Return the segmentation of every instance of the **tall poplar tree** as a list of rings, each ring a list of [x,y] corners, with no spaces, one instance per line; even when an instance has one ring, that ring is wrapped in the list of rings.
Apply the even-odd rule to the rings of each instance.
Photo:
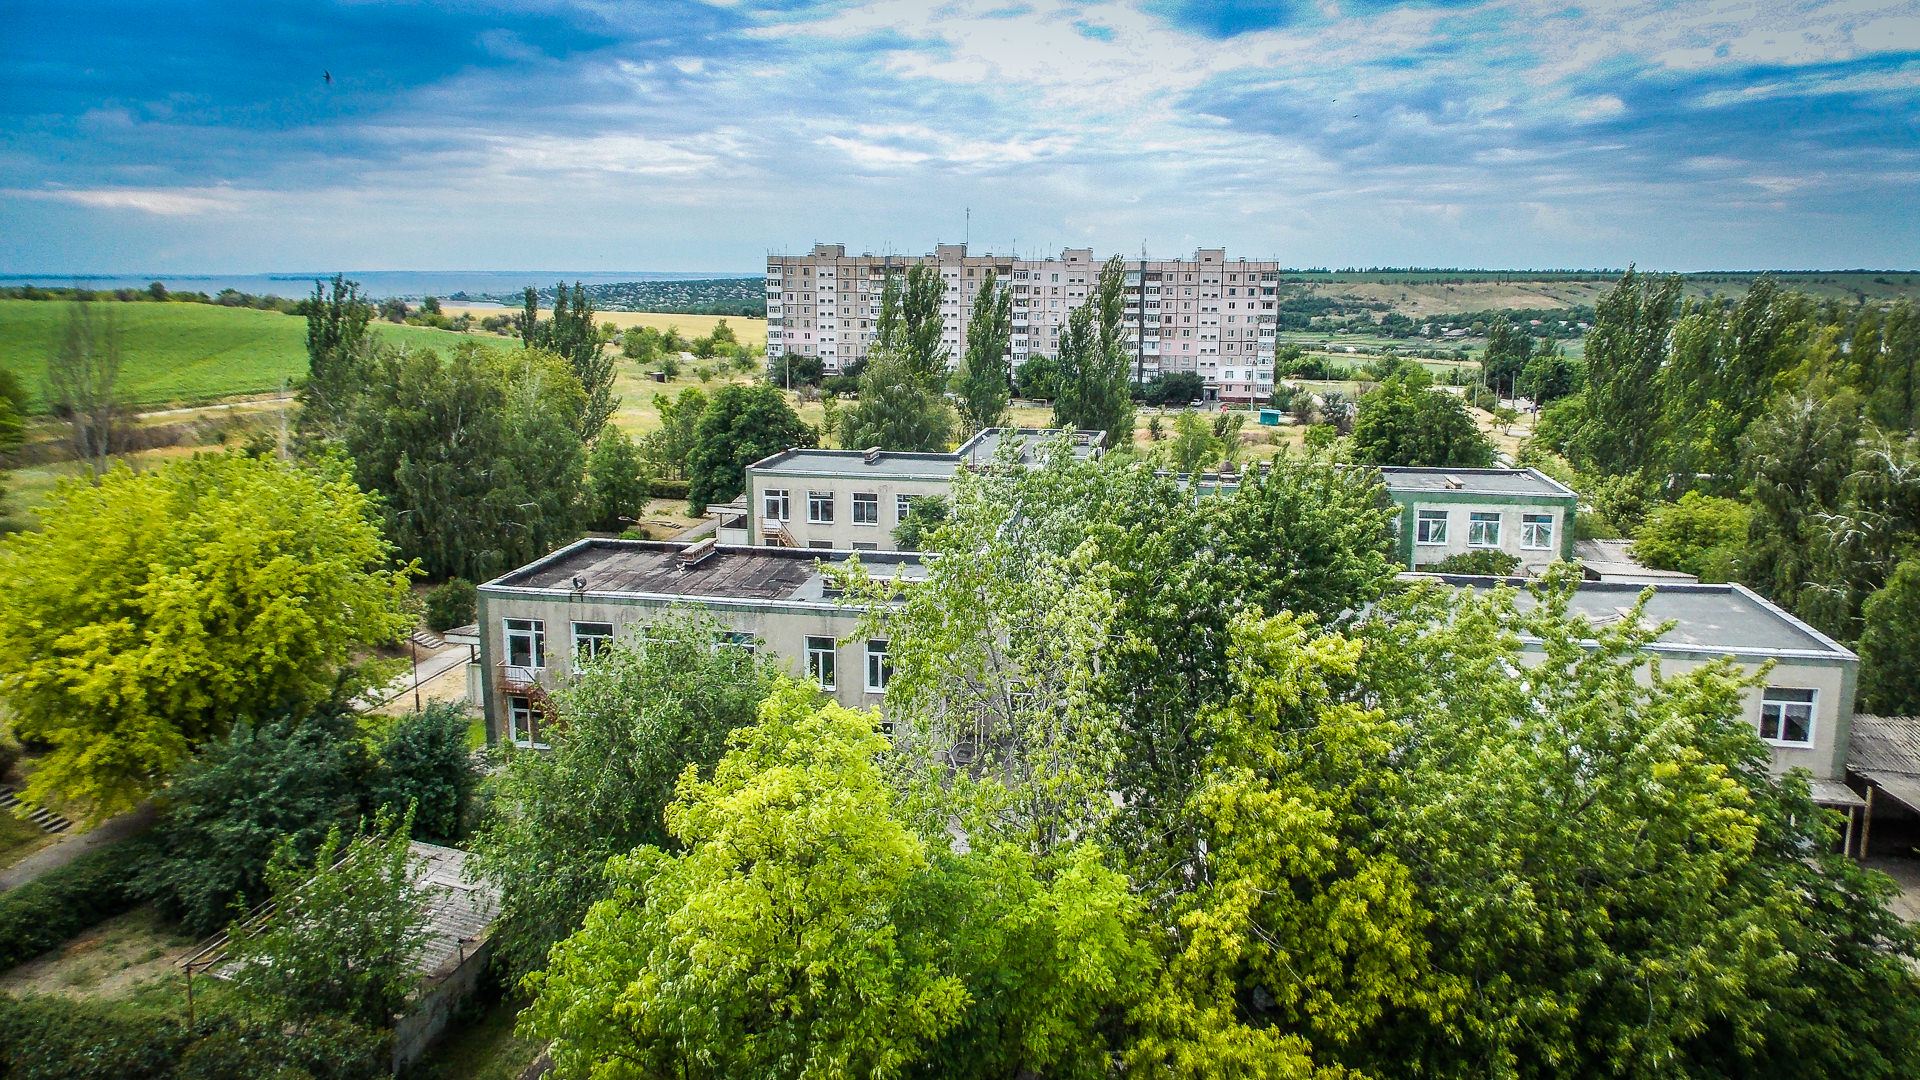
[[[591,442],[618,407],[620,400],[612,395],[615,358],[606,351],[607,337],[594,322],[595,312],[579,281],[569,291],[564,284],[557,284],[551,319],[539,320],[537,291],[530,287],[524,291],[521,330],[525,346],[550,351],[566,361],[586,396],[574,424],[582,440]]]
[[[955,389],[959,398],[963,425],[969,434],[1005,423],[1010,395],[1010,377],[1007,357],[1011,339],[1011,286],[997,281],[994,270],[989,268],[975,300],[967,332],[966,351]]]
[[[1131,446],[1134,413],[1130,379],[1131,369],[1124,336],[1125,274],[1124,261],[1117,255],[1105,264],[1087,301],[1071,315],[1058,347],[1058,390],[1054,405],[1054,425],[1063,428],[1107,431],[1109,446]]]
[[[1581,420],[1570,448],[1577,466],[1607,475],[1641,474],[1656,464],[1662,413],[1662,375],[1683,284],[1677,275],[1655,280],[1639,274],[1631,267],[1616,286],[1598,299],[1594,325],[1585,342],[1587,386]]]

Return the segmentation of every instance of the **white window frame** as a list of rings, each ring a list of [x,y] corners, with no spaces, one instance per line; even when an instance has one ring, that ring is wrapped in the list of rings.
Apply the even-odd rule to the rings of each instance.
[[[805,638],[806,654],[806,669],[808,677],[823,691],[833,691],[837,689],[837,640],[831,637],[809,636]]]
[[[1521,547],[1525,550],[1551,550],[1553,545],[1554,520],[1551,514],[1523,514],[1521,524]]]
[[[1450,513],[1445,510],[1418,510],[1416,516],[1416,531],[1415,542],[1420,545],[1441,546],[1446,545]],[[1437,526],[1437,536],[1434,530],[1431,526]]]
[[[834,493],[830,491],[808,491],[808,524],[832,524],[834,520]],[[824,506],[824,515],[820,512]]]
[[[923,497],[919,494],[896,494],[896,524],[906,521],[910,515],[912,506],[915,501]]]
[[[889,649],[889,639],[870,639],[866,642],[865,655],[865,690],[869,693],[883,693],[891,679],[893,672]]]
[[[1811,748],[1815,744],[1817,712],[1819,697],[1819,689],[1806,687],[1767,686],[1763,689],[1761,705],[1759,730],[1762,740],[1771,745],[1794,748]],[[1802,741],[1782,737],[1790,709],[1805,708],[1806,739]],[[1775,734],[1769,736],[1767,732],[1770,720]],[[1804,700],[1799,700],[1799,695],[1806,695]]]
[[[757,640],[753,634],[741,631],[729,630],[716,630],[713,636],[713,644],[716,651],[726,648],[740,649],[750,657],[757,651]]]
[[[851,495],[851,523],[856,526],[879,526],[879,493],[856,492]]]
[[[785,522],[791,520],[791,502],[789,489],[765,489],[763,493],[763,517]]]
[[[505,655],[507,666],[539,671],[545,669],[544,640],[544,620],[507,618],[503,620]],[[516,638],[523,638],[528,642],[526,651],[532,663],[524,664],[514,662],[514,643]]]
[[[1497,512],[1482,512],[1469,512],[1467,547],[1496,548],[1501,547],[1502,515]],[[1492,538],[1486,539],[1486,531],[1490,526]],[[1483,539],[1476,539],[1476,535],[1480,535]]]
[[[587,622],[575,621],[571,625],[574,664],[590,663],[603,657],[611,651],[616,633],[613,624],[608,622]],[[604,633],[597,631],[604,627]]]
[[[508,739],[514,746],[525,749],[549,749],[548,744],[535,741],[534,711],[531,698],[525,695],[509,695],[507,699]]]

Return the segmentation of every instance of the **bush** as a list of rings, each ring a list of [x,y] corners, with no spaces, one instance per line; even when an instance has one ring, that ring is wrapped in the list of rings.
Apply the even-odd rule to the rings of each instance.
[[[687,499],[690,494],[690,481],[661,478],[649,478],[648,491],[650,497],[660,499]]]
[[[475,584],[462,578],[454,578],[428,591],[426,598],[426,621],[429,628],[438,633],[474,622],[477,610],[477,588]]]
[[[1516,556],[1495,549],[1484,549],[1454,555],[1422,569],[1430,572],[1452,574],[1504,577],[1513,574],[1520,564]]]
[[[397,818],[414,806],[414,837],[443,843],[458,839],[479,777],[467,748],[468,717],[460,706],[450,703],[435,703],[422,711],[404,715],[388,730],[379,751],[381,766],[374,788],[373,803],[389,808]]]
[[[0,894],[0,970],[8,969],[64,943],[69,938],[103,920],[131,910],[141,902],[130,886],[137,869],[150,857],[149,841],[142,837],[90,852],[21,886]]]
[[[58,997],[33,996],[22,998],[0,996],[0,1076],[13,1080],[231,1080],[243,1077],[305,1078],[309,1080],[357,1080],[385,1075],[389,1052],[386,1035],[340,1021],[329,1020],[294,1026],[252,1023],[233,1016],[203,1013],[191,1027],[174,1017],[137,1008]]]
[[[1745,505],[1733,499],[1710,497],[1687,491],[1677,503],[1659,505],[1650,510],[1634,533],[1633,557],[1653,568],[1694,574],[1705,581],[1731,581],[1737,574],[1737,563],[1747,540],[1749,512]]]

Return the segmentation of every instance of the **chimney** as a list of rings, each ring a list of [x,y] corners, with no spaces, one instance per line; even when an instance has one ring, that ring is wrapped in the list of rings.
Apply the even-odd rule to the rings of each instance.
[[[717,552],[717,537],[708,537],[682,549],[678,556],[680,571],[688,571],[705,561]]]

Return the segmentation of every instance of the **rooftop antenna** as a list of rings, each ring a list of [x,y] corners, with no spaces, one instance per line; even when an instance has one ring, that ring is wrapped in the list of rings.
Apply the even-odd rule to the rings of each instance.
[[[966,246],[970,241],[970,206],[965,209],[965,221],[963,229],[963,246]]]

